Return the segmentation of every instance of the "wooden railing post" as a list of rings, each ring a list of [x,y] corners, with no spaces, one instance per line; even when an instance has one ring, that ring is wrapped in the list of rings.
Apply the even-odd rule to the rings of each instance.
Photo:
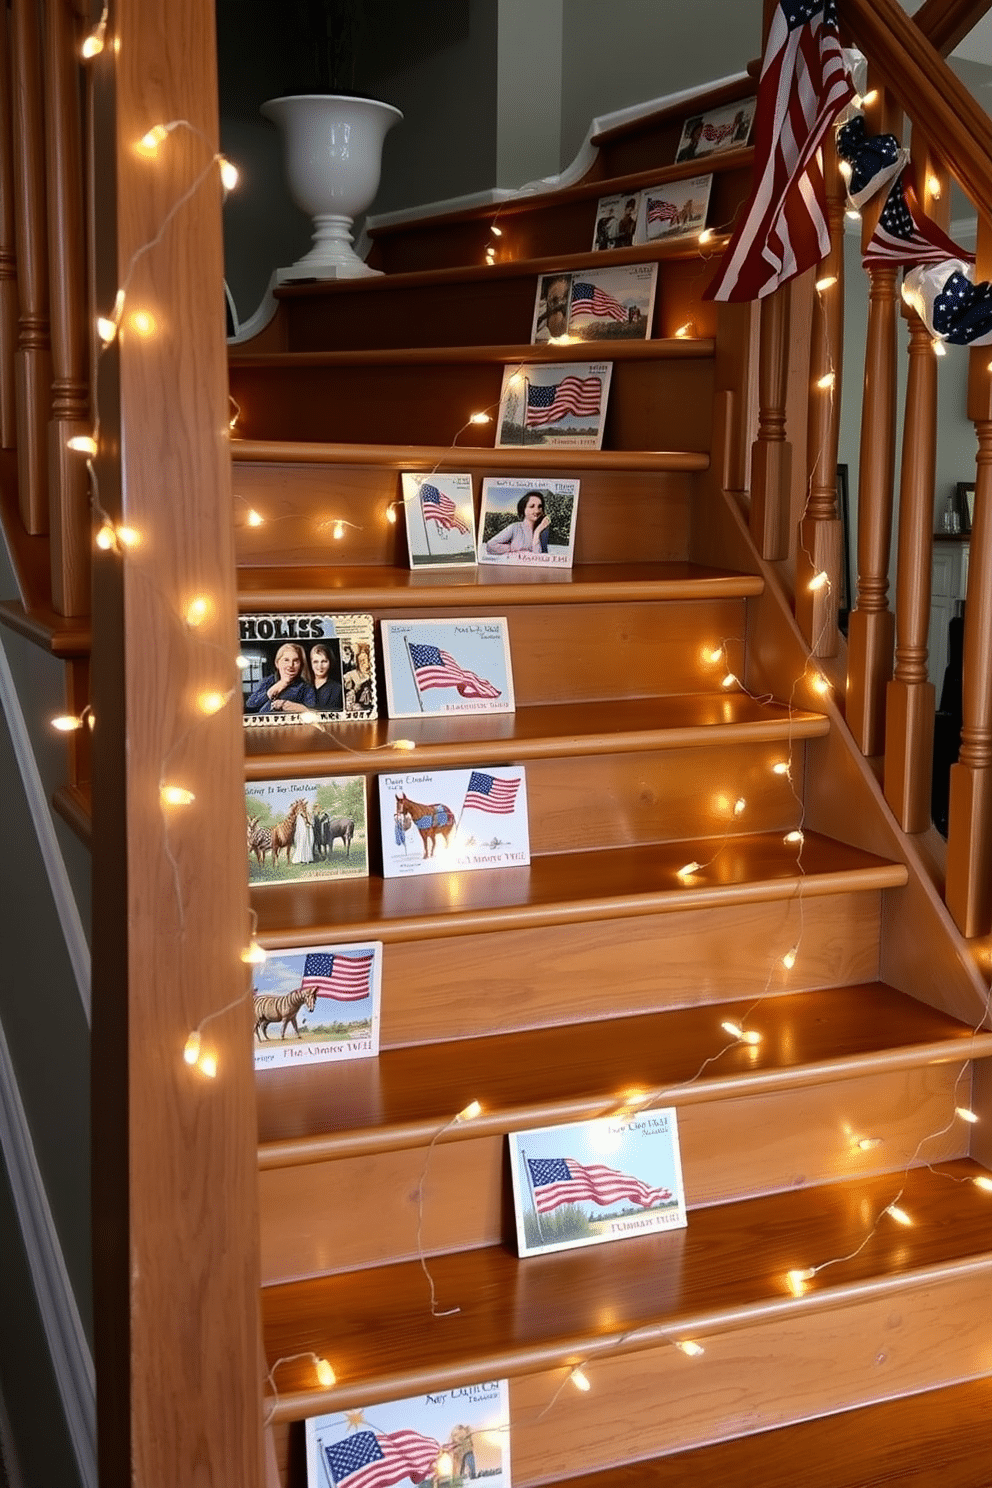
[[[66,616],[90,613],[90,535],[89,498],[85,465],[66,445],[71,437],[89,432],[88,343],[85,302],[86,282],[86,246],[83,226],[81,120],[75,22],[69,0],[46,0],[46,128],[52,359],[53,376],[51,417],[48,432],[48,467],[51,577],[53,609]]]
[[[41,42],[37,0],[11,0],[13,131],[15,178],[15,217],[19,303],[19,328],[16,371],[18,472],[21,519],[28,532],[38,534],[48,531],[47,443],[51,390],[51,363],[48,309],[48,266],[44,171],[44,127],[41,74]]]
[[[814,656],[834,656],[839,649],[837,622],[841,569],[842,531],[837,512],[837,460],[843,355],[844,276],[844,244],[843,229],[845,194],[837,166],[833,142],[823,148],[831,248],[819,269],[811,330],[809,405],[807,427],[807,504],[798,529],[795,616]],[[810,587],[819,575],[826,575],[827,582]]]
[[[786,439],[786,394],[789,365],[790,299],[791,286],[786,284],[761,301],[760,317],[758,433],[752,448],[750,526],[752,536],[763,558],[773,560],[785,558],[789,550],[789,503],[791,479],[791,445]]]
[[[986,935],[992,928],[992,665],[992,397],[992,350],[987,346],[970,350],[968,415],[975,423],[978,443],[974,517],[972,526],[965,619],[962,694],[963,722],[959,760],[951,769],[946,886],[946,904],[964,936]],[[992,277],[992,224],[980,214],[975,281]]]
[[[894,678],[887,687],[884,789],[887,800],[905,832],[920,832],[929,827],[935,702],[927,667],[927,642],[930,617],[934,491],[936,460],[936,359],[930,334],[915,310],[905,309],[910,331],[908,372],[901,468],[896,610],[896,640]]]
[[[16,445],[16,416],[15,371],[18,330],[18,298],[17,293],[12,145],[11,72],[9,14],[5,4],[0,10],[0,448],[11,449]]]

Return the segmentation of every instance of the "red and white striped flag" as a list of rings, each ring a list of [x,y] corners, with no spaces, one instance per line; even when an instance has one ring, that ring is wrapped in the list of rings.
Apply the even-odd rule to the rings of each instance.
[[[526,427],[533,427],[557,422],[567,416],[589,417],[598,415],[602,388],[601,378],[597,376],[582,378],[569,374],[558,383],[543,385],[529,384],[527,388],[526,409]]]
[[[727,247],[720,270],[703,297],[724,301],[750,301],[764,296],[820,261],[830,248],[825,189],[819,150],[828,128],[856,92],[846,69],[838,36],[835,0],[779,0],[772,17],[758,89],[755,125],[755,186],[749,203]]]
[[[887,263],[911,267],[926,263],[941,263],[952,258],[974,263],[973,255],[961,248],[927,217],[920,207],[913,188],[910,169],[906,168],[892,185],[876,226],[863,257],[863,267]]]
[[[599,1164],[586,1165],[572,1158],[527,1158],[536,1206],[539,1213],[548,1213],[561,1205],[590,1200],[600,1206],[610,1206],[622,1200],[628,1200],[647,1209],[672,1198],[671,1190],[652,1187],[638,1178]]]

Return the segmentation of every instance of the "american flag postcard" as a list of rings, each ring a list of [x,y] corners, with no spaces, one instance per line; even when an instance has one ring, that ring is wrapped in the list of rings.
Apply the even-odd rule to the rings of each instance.
[[[531,340],[533,344],[609,340],[643,340],[650,339],[658,268],[657,264],[625,264],[542,275],[538,280]]]
[[[245,614],[238,616],[243,720],[246,726],[313,724],[325,720],[358,721],[377,717],[373,616],[366,614],[342,615],[307,613]]]
[[[488,477],[483,480],[479,530],[478,563],[568,568],[572,566],[575,541],[579,483],[577,479],[553,479],[525,477]]]
[[[706,225],[713,175],[704,175],[682,180],[668,181],[642,191],[641,208],[636,242],[651,243],[666,238],[683,236],[700,232]]]
[[[368,876],[368,841],[365,779],[361,776],[330,777],[246,782],[245,793],[248,874],[250,885]]]
[[[254,1060],[255,1070],[298,1065],[347,1061],[378,1056],[382,957],[382,942],[364,942],[347,944],[304,946],[273,952],[253,968]]]
[[[676,154],[676,164],[710,155],[748,146],[758,98],[752,97],[701,114],[691,115],[685,121]]]
[[[449,714],[512,713],[515,709],[507,621],[501,617],[457,618],[382,621],[381,630],[389,717],[404,718]]]
[[[631,1113],[508,1134],[519,1253],[523,1256],[611,1242],[686,1227],[687,1222],[675,1108],[644,1107]]]
[[[490,1488],[511,1488],[508,1380],[503,1379],[470,1383],[406,1399],[335,1411],[309,1418],[306,1423],[307,1488],[390,1488],[393,1484],[428,1483],[435,1485],[459,1485],[479,1478]]]
[[[530,855],[525,770],[520,764],[434,771],[424,770],[378,776],[384,877],[408,877],[467,870],[524,867],[530,863]]]
[[[410,569],[442,567],[475,567],[474,529],[475,523],[471,474],[442,474],[432,473],[406,473],[402,475],[402,500],[407,532]]]
[[[602,447],[606,408],[612,371],[612,362],[588,363],[573,362],[561,364],[524,363],[504,367],[496,440],[497,447],[553,447],[598,449]]]

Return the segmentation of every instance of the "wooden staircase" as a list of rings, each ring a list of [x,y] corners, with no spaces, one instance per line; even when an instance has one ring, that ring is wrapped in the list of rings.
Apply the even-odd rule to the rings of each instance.
[[[969,1154],[972,1073],[992,1052],[979,981],[829,697],[821,702],[777,572],[757,557],[722,473],[748,443],[750,315],[699,300],[712,269],[689,240],[602,257],[588,253],[597,196],[701,169],[672,166],[682,116],[659,115],[603,137],[590,180],[565,192],[502,205],[499,263],[483,264],[492,211],[391,228],[375,239],[384,279],[284,288],[279,316],[260,344],[232,354],[234,488],[242,610],[352,610],[392,616],[506,615],[518,702],[515,715],[352,724],[337,731],[352,754],[310,728],[246,732],[247,780],[408,768],[396,739],[415,739],[417,766],[526,764],[532,868],[398,881],[371,878],[253,890],[260,942],[271,949],[327,940],[383,940],[382,1053],[375,1061],[258,1074],[263,1346],[279,1393],[269,1401],[281,1481],[303,1484],[300,1422],[308,1415],[510,1376],[512,1477],[520,1485],[692,1481],[849,1484],[897,1481],[882,1450],[838,1452],[823,1477],[825,1439],[895,1444],[916,1419],[912,1405],[855,1409],[924,1392],[935,1453],[956,1454],[950,1422],[975,1420],[972,1387],[945,1388],[988,1373],[987,1296],[992,1263],[992,1197],[971,1181],[985,1171]],[[677,1107],[690,1223],[675,1234],[520,1261],[515,1256],[505,1136],[509,1131],[610,1113],[637,1099]],[[615,362],[604,452],[493,450],[470,414],[496,404],[504,365],[587,358],[588,348],[527,346],[537,274],[622,259],[660,263],[655,340],[594,352]],[[395,508],[400,470],[485,472],[550,472],[582,479],[574,570],[410,573]],[[714,157],[713,221],[726,221],[748,185],[750,151]],[[329,1359],[338,1379],[330,1394],[316,1383],[312,1354]],[[728,1020],[762,1035],[752,1046],[722,1031]],[[580,1395],[567,1380],[581,1364],[593,1387]],[[985,1466],[947,1482],[986,1484]],[[454,1119],[474,1099],[483,1109],[472,1122]],[[740,373],[731,415],[723,395]],[[817,1270],[790,1289],[789,1271]]]

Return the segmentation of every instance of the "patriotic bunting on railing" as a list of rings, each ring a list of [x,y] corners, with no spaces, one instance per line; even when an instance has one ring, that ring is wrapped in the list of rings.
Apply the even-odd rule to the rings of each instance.
[[[848,185],[848,195],[852,203],[859,209],[900,172],[908,160],[910,152],[902,147],[894,134],[868,136],[864,114],[857,113],[837,130],[837,152],[851,167],[851,176]]]

